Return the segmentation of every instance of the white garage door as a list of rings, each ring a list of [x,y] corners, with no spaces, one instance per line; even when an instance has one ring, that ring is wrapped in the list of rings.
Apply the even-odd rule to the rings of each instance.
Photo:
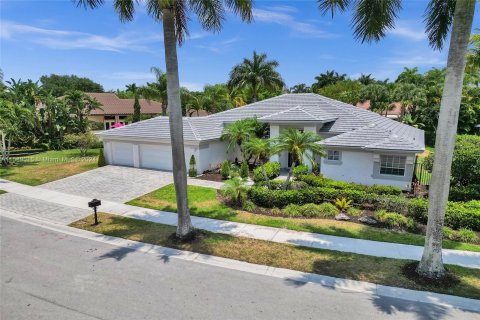
[[[112,145],[112,162],[114,165],[133,166],[133,145],[130,143],[113,142]]]
[[[141,144],[139,149],[140,151],[140,167],[145,168],[163,170],[171,171],[173,166],[172,161],[171,148],[167,145],[157,145]]]

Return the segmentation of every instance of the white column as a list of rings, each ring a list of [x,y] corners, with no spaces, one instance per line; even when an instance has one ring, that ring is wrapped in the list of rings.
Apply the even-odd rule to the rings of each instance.
[[[311,132],[316,133],[316,126],[304,126],[304,132]],[[304,155],[304,159],[303,160],[304,164],[308,166],[310,171],[311,169],[312,171],[312,165],[309,159]],[[311,155],[313,154],[309,151],[306,152]]]
[[[133,165],[135,168],[139,168],[140,166],[140,162],[139,145],[137,144],[133,144]]]
[[[276,125],[270,124],[270,138],[274,138],[279,136],[280,132],[280,128],[279,125]],[[270,161],[273,162],[279,162],[279,155],[277,154],[270,156]]]

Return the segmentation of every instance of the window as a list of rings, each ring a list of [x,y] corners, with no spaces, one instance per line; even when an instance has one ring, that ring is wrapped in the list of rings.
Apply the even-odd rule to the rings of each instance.
[[[327,153],[327,160],[334,161],[339,161],[340,159],[340,151],[336,150],[328,150]]]
[[[385,155],[381,155],[380,168],[380,174],[403,176],[405,175],[405,168],[406,158],[405,156]]]

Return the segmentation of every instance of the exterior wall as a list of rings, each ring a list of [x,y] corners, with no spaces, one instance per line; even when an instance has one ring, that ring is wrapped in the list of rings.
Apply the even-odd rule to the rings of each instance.
[[[225,159],[232,161],[235,159],[235,154],[231,153],[227,156],[227,143],[218,140],[203,144],[200,144],[199,151],[199,155],[196,159],[197,163],[197,172],[200,174],[207,170],[218,168]]]
[[[408,191],[410,187],[413,175],[415,154],[409,153],[394,153],[398,155],[407,156],[406,168],[404,176],[386,175],[380,174],[380,154],[394,154],[392,153],[377,153],[365,151],[359,151],[341,150],[341,156],[340,161],[332,161],[322,158],[320,168],[321,172],[325,177],[341,181],[351,182],[368,185],[378,184],[383,185],[396,186]]]
[[[91,115],[87,116],[88,120],[98,122],[103,122],[104,120],[104,116],[102,115]]]

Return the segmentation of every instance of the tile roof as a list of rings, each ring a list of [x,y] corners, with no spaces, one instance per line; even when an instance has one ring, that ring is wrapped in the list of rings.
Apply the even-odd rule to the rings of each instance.
[[[367,149],[378,149],[416,151],[424,150],[424,132],[416,128],[403,124],[370,111],[361,109],[351,105],[315,94],[308,93],[306,94],[286,94],[222,112],[202,117],[190,118],[184,117],[184,137],[186,141],[201,141],[217,139],[220,137],[225,124],[246,118],[257,117],[260,121],[269,122],[294,120],[295,121],[310,121],[327,122],[320,128],[320,133],[331,137],[324,139],[321,143],[327,146],[352,147]],[[168,117],[158,117],[100,133],[101,137],[128,137],[170,139]]]
[[[102,106],[103,110],[99,109],[94,110],[89,114],[94,115],[112,115],[119,114],[124,115],[133,114],[133,109],[134,99],[120,99],[116,94],[107,92],[108,93],[85,93],[89,96],[96,99]],[[161,108],[162,104],[156,101],[148,101],[145,99],[139,99],[141,107],[141,112],[144,114],[161,114],[162,110]]]

